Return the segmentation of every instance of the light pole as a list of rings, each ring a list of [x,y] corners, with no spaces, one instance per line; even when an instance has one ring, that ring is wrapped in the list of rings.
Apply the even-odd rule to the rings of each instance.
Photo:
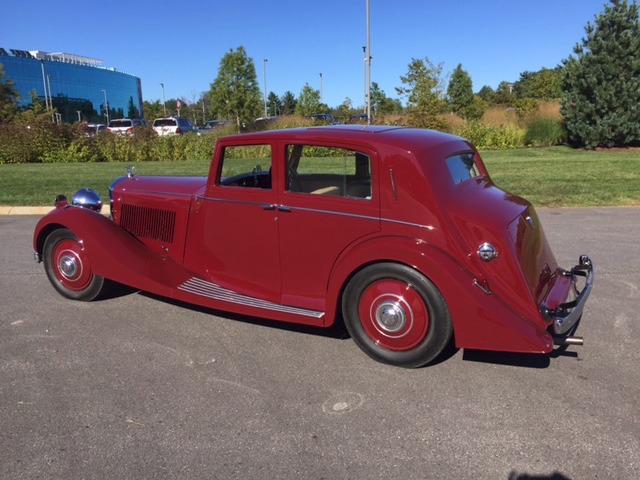
[[[266,69],[266,65],[268,61],[269,60],[265,58],[264,60],[263,58],[263,64],[264,84],[264,115],[265,119],[268,116],[267,111],[267,84]]]
[[[51,109],[53,109],[52,96],[51,89],[51,85],[50,80],[52,76],[49,74],[46,75],[47,79],[47,84],[49,100],[49,105]]]
[[[366,74],[367,82],[367,88],[366,92],[367,102],[367,125],[370,125],[371,115],[371,60],[370,29],[370,0],[366,0],[366,33],[367,37],[366,56],[367,76]]]
[[[104,89],[102,89],[102,92],[104,96],[105,112],[106,119],[107,123],[107,126],[110,122],[109,113],[109,109],[107,97],[107,91]]]
[[[363,46],[362,48],[364,57],[363,59],[364,71],[364,90],[363,88],[364,96],[364,112],[362,113],[366,113],[367,107],[367,83],[368,85],[367,78],[367,60],[366,51],[367,47]]]
[[[81,112],[82,111],[78,110],[76,112],[78,116],[78,122],[81,122],[82,121],[81,116]]]
[[[165,95],[164,84],[162,83],[160,83],[161,88],[162,87],[163,105],[164,114],[165,118],[167,116],[166,109],[166,104]]]
[[[48,111],[50,107],[49,106],[49,98],[47,92],[47,87],[45,71],[44,63],[44,59],[40,59],[42,72],[45,103],[46,110]]]
[[[321,73],[319,73],[320,81],[320,103],[323,103],[323,74]]]

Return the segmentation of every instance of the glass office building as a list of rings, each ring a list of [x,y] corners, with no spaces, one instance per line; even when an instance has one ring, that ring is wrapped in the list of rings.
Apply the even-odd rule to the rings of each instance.
[[[143,114],[141,82],[138,77],[102,66],[102,61],[82,56],[64,53],[52,53],[0,48],[0,64],[4,65],[5,78],[15,82],[15,89],[20,94],[19,107],[25,107],[32,103],[32,94],[45,104],[52,105],[57,111],[64,122],[71,122],[80,120],[101,123],[106,123],[108,107],[108,118],[142,118]]]

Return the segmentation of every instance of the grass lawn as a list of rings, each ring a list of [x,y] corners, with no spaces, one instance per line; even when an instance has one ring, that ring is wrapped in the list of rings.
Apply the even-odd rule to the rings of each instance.
[[[523,196],[537,206],[595,206],[640,205],[640,150],[588,151],[575,150],[565,147],[549,147],[480,152],[495,183],[505,190]],[[98,190],[104,203],[108,202],[108,186],[115,178],[126,174],[128,163],[59,163],[55,164],[0,164],[0,205],[51,205],[56,194],[64,194],[70,198],[77,189],[88,186]],[[135,164],[138,175],[208,175],[209,161],[187,161],[183,162],[147,162]]]
[[[494,151],[486,151],[481,153],[494,182],[502,188],[524,197],[536,206],[599,206],[640,205],[640,150],[636,149],[604,151],[589,151],[577,150],[566,147],[548,147]]]

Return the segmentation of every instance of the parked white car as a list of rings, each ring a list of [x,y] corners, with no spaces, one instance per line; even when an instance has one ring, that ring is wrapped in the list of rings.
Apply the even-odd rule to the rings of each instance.
[[[125,118],[123,119],[119,119],[111,120],[106,130],[108,132],[120,135],[132,135],[135,128],[142,127],[146,125],[146,121],[143,119],[131,119]]]
[[[198,133],[198,129],[187,119],[182,117],[168,117],[166,118],[159,118],[154,120],[153,127],[154,131],[160,136],[169,135],[179,135],[191,132]]]

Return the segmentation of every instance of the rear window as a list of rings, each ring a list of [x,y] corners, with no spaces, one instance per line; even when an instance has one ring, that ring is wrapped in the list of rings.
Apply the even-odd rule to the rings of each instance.
[[[156,127],[172,126],[176,126],[176,120],[174,119],[156,119],[154,122],[153,126]]]
[[[480,177],[481,173],[475,161],[473,153],[465,153],[452,156],[447,158],[446,161],[448,168],[455,185],[457,185],[469,179],[473,178]]]
[[[114,128],[123,128],[130,127],[132,123],[131,120],[114,120],[116,121],[112,121],[109,123],[109,127]]]

